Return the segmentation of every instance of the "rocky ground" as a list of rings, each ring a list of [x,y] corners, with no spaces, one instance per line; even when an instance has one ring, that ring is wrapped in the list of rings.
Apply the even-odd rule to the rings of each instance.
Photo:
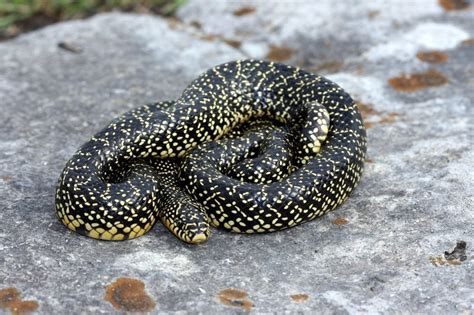
[[[0,43],[0,313],[35,311],[39,313],[114,313],[118,311],[230,313],[261,312],[380,313],[447,313],[468,314],[474,312],[473,209],[474,155],[473,151],[474,47],[474,11],[469,2],[450,0],[330,1],[247,1],[195,0],[182,7],[174,19],[116,13],[99,15],[86,20],[61,23]],[[367,165],[362,181],[346,204],[322,218],[280,233],[246,236],[214,230],[212,238],[204,245],[192,246],[181,243],[159,224],[142,238],[125,242],[102,242],[76,235],[58,222],[54,212],[54,186],[65,163],[83,142],[117,115],[146,102],[176,98],[187,84],[206,68],[236,58],[259,58],[289,63],[330,77],[355,97],[364,115],[369,136]]]

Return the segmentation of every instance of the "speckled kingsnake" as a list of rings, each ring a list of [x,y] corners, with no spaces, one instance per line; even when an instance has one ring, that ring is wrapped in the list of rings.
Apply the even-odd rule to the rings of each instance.
[[[288,228],[315,218],[342,204],[356,185],[361,175],[366,147],[366,134],[361,117],[351,97],[338,86],[327,79],[287,65],[253,60],[244,60],[227,63],[210,69],[189,85],[178,100],[145,105],[122,115],[81,147],[69,161],[60,177],[56,195],[56,211],[61,221],[70,229],[94,238],[109,240],[130,239],[142,235],[150,229],[158,218],[181,240],[191,243],[205,242],[210,233],[210,225],[241,233],[268,232]]]

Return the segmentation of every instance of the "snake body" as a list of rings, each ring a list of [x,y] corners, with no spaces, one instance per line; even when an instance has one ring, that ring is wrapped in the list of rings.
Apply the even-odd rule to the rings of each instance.
[[[360,114],[352,98],[336,84],[320,76],[287,65],[255,60],[240,60],[214,67],[200,76],[187,87],[178,100],[149,104],[127,112],[113,121],[78,150],[66,165],[59,179],[56,194],[56,212],[60,220],[70,229],[93,238],[108,240],[132,239],[148,232],[158,219],[178,238],[189,243],[200,243],[208,239],[211,225],[240,233],[257,233],[281,230],[309,221],[335,208],[344,202],[360,179],[366,150],[366,134]]]

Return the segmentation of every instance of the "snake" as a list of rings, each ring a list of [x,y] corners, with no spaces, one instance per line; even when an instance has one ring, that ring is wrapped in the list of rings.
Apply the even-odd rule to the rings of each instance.
[[[209,69],[188,85],[178,99],[146,104],[131,110],[116,118],[79,148],[66,164],[59,178],[56,190],[55,207],[58,218],[66,227],[83,235],[102,240],[126,240],[141,236],[150,230],[160,220],[172,234],[186,243],[199,244],[209,239],[212,227],[239,233],[263,233],[283,230],[315,219],[343,204],[359,182],[363,171],[367,140],[363,120],[355,102],[348,93],[335,83],[321,76],[293,66],[268,61],[244,59],[225,63]]]

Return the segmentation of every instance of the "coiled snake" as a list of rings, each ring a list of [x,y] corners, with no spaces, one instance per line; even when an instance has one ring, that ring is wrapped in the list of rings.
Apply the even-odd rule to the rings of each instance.
[[[361,117],[352,98],[338,86],[325,78],[287,65],[255,60],[244,60],[227,63],[210,69],[189,85],[178,100],[145,105],[120,116],[81,147],[68,162],[59,179],[56,194],[56,212],[60,220],[70,229],[93,238],[108,240],[132,239],[149,231],[158,218],[178,238],[189,243],[201,243],[209,238],[211,225],[240,233],[257,233],[281,230],[309,221],[335,208],[344,202],[360,179],[366,148],[366,134]]]

